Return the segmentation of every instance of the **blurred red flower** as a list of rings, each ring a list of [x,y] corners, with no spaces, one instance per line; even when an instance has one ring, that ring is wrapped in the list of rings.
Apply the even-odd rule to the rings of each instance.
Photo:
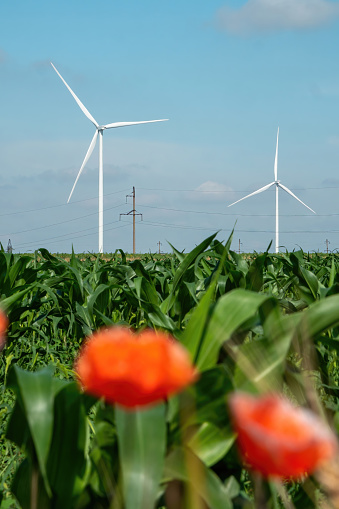
[[[7,317],[4,313],[4,312],[0,310],[0,352],[1,352],[5,345],[6,341],[6,330],[8,326],[8,321]]]
[[[128,328],[118,327],[99,330],[88,338],[75,364],[75,369],[85,391],[99,397],[104,397],[108,403],[115,403],[131,408],[158,402],[179,391],[197,379],[197,373],[191,363],[188,352],[176,341],[166,334],[150,330],[146,330],[138,334],[132,333]]]
[[[261,473],[266,477],[273,476],[284,478],[298,478],[307,473],[312,473],[324,461],[332,458],[337,449],[337,441],[330,429],[315,415],[309,410],[295,407],[286,399],[278,395],[266,395],[257,397],[243,393],[234,393],[229,400],[229,404],[234,427],[238,434],[238,444],[245,461],[255,470]]]

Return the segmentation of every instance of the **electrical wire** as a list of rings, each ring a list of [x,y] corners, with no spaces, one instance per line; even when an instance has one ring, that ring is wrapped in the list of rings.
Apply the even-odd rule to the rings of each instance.
[[[98,211],[93,213],[81,216],[67,220],[38,227],[17,232],[8,233],[4,234],[0,234],[0,235],[5,236],[12,236],[23,233],[27,233],[41,229],[47,228],[59,225],[64,224],[81,219],[83,219],[92,216],[96,216],[98,215]],[[121,204],[111,207],[104,209],[104,212],[120,207],[124,205],[124,203],[121,203]]]
[[[218,212],[202,211],[190,210],[173,208],[159,207],[155,206],[145,205],[138,203],[138,207],[141,208],[141,207],[162,210],[179,212],[199,214],[214,215],[228,216],[232,217],[236,216],[237,217],[275,217],[275,214],[250,214],[228,213]],[[314,218],[315,216],[311,214],[279,214],[279,217],[310,217]],[[339,213],[333,213],[329,214],[316,214],[317,217],[326,217],[339,216]]]
[[[148,221],[143,220],[138,224],[160,227],[164,228],[187,229],[196,230],[219,231],[231,232],[232,228],[204,227],[191,226],[183,225],[178,225],[171,223],[160,223]],[[331,233],[339,233],[339,230],[280,230],[280,233],[299,234],[308,234]],[[248,230],[235,228],[236,233],[266,233],[275,234],[275,230],[260,230],[254,229]]]
[[[138,223],[161,228],[182,229],[212,231],[226,231],[230,233],[231,229],[211,227],[206,227],[158,222],[144,220]],[[42,239],[33,242],[34,244],[43,242],[50,242],[55,239],[62,240],[60,239],[69,240],[69,237],[76,238],[79,238],[97,234],[97,226],[89,228],[82,230],[74,231],[69,233]],[[339,230],[281,230],[281,233],[300,234],[305,233],[309,234],[330,233],[339,233]],[[274,234],[274,230],[253,230],[237,229],[237,233],[265,233]],[[158,207],[146,206],[150,208],[179,211],[180,212],[205,213],[200,211],[190,211],[179,209],[170,209]],[[24,233],[39,229],[38,228],[32,229],[14,233],[8,235],[13,235],[21,233]],[[114,221],[104,224],[105,231],[110,231],[106,227],[119,221]],[[28,242],[19,244],[18,249],[24,246],[33,244],[32,242]],[[96,213],[90,214],[74,219],[75,220],[98,214]],[[79,236],[78,233],[87,232],[90,230],[96,230],[92,233],[88,233]],[[73,221],[73,219],[54,224],[56,225]],[[123,204],[118,205],[104,210],[107,210],[117,208]],[[229,215],[222,213],[210,213],[212,214]],[[49,227],[47,226],[41,228]]]
[[[210,190],[184,189],[151,188],[141,187],[137,188],[141,190],[153,191],[176,192],[182,192],[218,194],[237,193],[245,193],[250,190],[222,190],[218,191]],[[77,204],[87,202],[93,200],[97,200],[98,198],[96,195],[95,197],[74,201],[67,203],[58,204],[45,207],[36,208],[13,212],[1,213],[0,217],[7,216],[37,212],[50,209],[63,207]],[[298,188],[291,188],[291,190],[296,191],[318,190],[339,189],[339,186],[329,186],[327,187],[320,187]],[[126,188],[121,190],[110,193],[104,194],[104,197],[110,196],[116,194],[127,192],[131,188]]]
[[[184,192],[207,193],[217,193],[221,194],[234,193],[245,193],[250,190],[231,190],[233,189],[225,190],[209,190],[187,189],[177,189],[157,188],[153,188],[139,187],[138,185],[138,189],[152,191],[157,191],[180,192]],[[324,186],[322,187],[313,187],[295,188],[291,188],[292,191],[298,191],[330,189],[339,189],[339,186]]]
[[[97,235],[97,227],[95,227],[96,231],[82,235],[76,236],[74,236],[74,233],[66,234],[62,236],[60,236],[52,237],[48,239],[44,239],[32,242],[23,243],[19,245],[16,249],[20,249],[23,247],[31,245],[36,245],[37,243],[44,242],[48,242],[51,244],[53,244],[60,241],[60,237],[63,237],[65,241],[80,238],[86,237],[94,235]],[[130,223],[124,225],[116,227],[108,228],[105,229],[106,232],[109,231],[129,226]],[[76,233],[80,233],[83,231],[88,231],[88,229],[75,232]],[[54,243],[49,241],[54,239],[58,239],[59,240],[54,240]],[[69,236],[72,235],[72,237],[70,238],[66,238],[64,237]],[[120,221],[116,221],[112,223],[107,224],[111,224],[119,222]],[[93,229],[95,228],[91,228],[89,229]]]
[[[50,209],[63,207],[73,205],[80,203],[87,202],[93,200],[98,200],[98,196],[94,197],[81,200],[73,201],[69,203],[64,203],[40,208],[30,209],[26,210],[0,214],[0,217],[7,216],[22,214],[24,214],[32,212],[37,212]],[[127,191],[131,188],[127,188],[122,190],[106,194],[103,196],[105,197],[116,194],[122,193]]]
[[[57,236],[39,240],[32,242],[28,242],[20,244],[15,249],[19,250],[25,247],[31,246],[35,246],[40,243],[45,242],[50,244],[54,244],[58,242],[62,239],[66,241],[97,235],[97,226],[89,229],[92,230],[96,230],[91,233],[88,233],[88,229]],[[161,228],[198,230],[202,230],[212,232],[216,231],[230,233],[232,228],[200,227],[174,224],[168,223],[159,223],[147,221],[140,221],[139,225]],[[307,234],[332,233],[339,233],[339,230],[321,230],[317,231],[305,230],[281,230],[280,233],[285,234]],[[254,230],[236,229],[236,233],[256,233],[254,234],[262,233],[275,235],[275,230]],[[108,225],[117,223],[120,221],[116,221],[105,224],[105,232],[114,230],[130,226],[131,222],[127,221],[123,221],[124,225],[108,228],[107,227]],[[76,234],[84,232],[85,230],[87,234],[78,235]]]
[[[274,217],[276,214],[247,214],[216,212],[175,208],[138,204],[138,207],[142,208],[174,212],[211,215],[227,217]],[[97,227],[80,230],[66,234],[47,238],[32,242],[27,242],[20,244],[16,249],[45,242],[52,243],[58,242],[62,239],[66,241],[98,234],[97,233]],[[230,232],[232,230],[223,228],[181,225],[172,223],[163,223],[148,221],[143,221],[141,224],[152,227],[162,228],[181,229]],[[98,211],[59,222],[3,235],[18,235],[20,234],[61,225],[82,219],[92,216],[98,215]],[[152,191],[185,192],[206,193],[231,193],[236,192],[243,193],[246,191],[211,191],[180,189],[166,189],[141,187],[137,189]],[[285,230],[280,232],[284,234],[310,234],[339,233],[339,230],[325,230]],[[49,209],[66,206],[68,204],[63,204],[40,208],[1,214],[0,216],[7,216],[32,212],[38,212]],[[236,229],[237,233],[258,233],[275,234],[274,230],[240,230]],[[280,214],[280,217],[310,217],[314,218],[314,216],[309,214]],[[339,187],[313,187],[308,188],[301,188],[293,190],[307,190],[338,189]],[[122,228],[129,225],[129,221],[126,225],[111,228],[107,228],[108,225],[118,223],[116,221],[105,224],[105,231],[109,231],[113,229]],[[339,213],[332,213],[330,214],[317,214],[316,217],[338,217]],[[103,195],[106,196],[114,195],[128,191],[130,187],[122,190]],[[86,199],[70,203],[73,204],[87,202],[93,200],[97,200],[97,197]],[[108,211],[123,206],[124,203],[104,209]],[[91,233],[88,230],[96,230]]]

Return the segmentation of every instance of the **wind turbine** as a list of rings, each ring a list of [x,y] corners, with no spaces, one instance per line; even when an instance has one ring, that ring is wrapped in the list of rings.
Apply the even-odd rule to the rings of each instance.
[[[99,253],[103,253],[103,132],[107,129],[123,127],[140,124],[159,122],[165,121],[169,119],[128,122],[117,122],[104,125],[99,125],[70,87],[55,67],[51,61],[51,63],[53,68],[61,79],[70,92],[80,108],[88,119],[94,124],[96,130],[88,149],[75,181],[67,201],[68,204],[80,176],[95,147],[98,136],[99,136]]]
[[[271,187],[275,185],[276,207],[276,225],[275,248],[275,252],[278,253],[279,251],[279,210],[278,193],[280,188],[289,194],[303,205],[312,212],[316,214],[314,210],[313,210],[298,198],[292,191],[282,184],[278,179],[277,175],[278,155],[279,126],[278,128],[277,135],[276,149],[274,167],[274,181],[257,190],[227,206],[229,207],[247,198],[265,191]]]

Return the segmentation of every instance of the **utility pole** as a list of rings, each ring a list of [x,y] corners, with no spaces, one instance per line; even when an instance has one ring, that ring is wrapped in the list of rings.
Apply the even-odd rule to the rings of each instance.
[[[326,247],[327,253],[328,255],[328,246],[330,243],[330,242],[327,238],[325,242],[326,243]]]
[[[142,215],[141,213],[137,213],[135,207],[135,195],[136,195],[135,191],[135,187],[133,186],[132,194],[128,195],[126,195],[126,204],[128,196],[133,198],[133,208],[130,212],[126,213],[121,213],[119,217],[119,220],[121,220],[121,216],[124,215],[132,215],[133,217],[133,254],[135,254],[135,216],[137,215],[141,216],[141,221],[142,219]]]
[[[8,253],[12,253],[13,249],[12,244],[10,239],[9,239],[6,252]]]
[[[239,255],[241,251],[240,245],[241,247],[242,244],[240,240],[239,238],[239,246],[238,251],[239,249]]]
[[[159,247],[159,254],[161,254],[161,250],[160,247],[162,244],[159,240],[157,244]]]

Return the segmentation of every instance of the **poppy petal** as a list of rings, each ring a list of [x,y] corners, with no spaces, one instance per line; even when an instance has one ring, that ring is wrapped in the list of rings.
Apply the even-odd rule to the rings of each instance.
[[[241,453],[247,463],[255,470],[260,472],[265,476],[275,476],[283,478],[297,478],[307,473],[312,473],[322,462],[331,458],[337,450],[337,443],[333,433],[317,416],[306,409],[296,408],[285,398],[275,395],[266,395],[258,397],[243,393],[235,393],[228,399],[234,426],[238,434],[238,442]]]
[[[95,332],[85,343],[75,364],[75,368],[84,390],[96,396],[105,398],[108,403],[116,403],[129,408],[155,403],[166,398],[171,395],[180,391],[197,379],[197,373],[191,362],[187,351],[176,341],[165,333],[146,330],[138,334],[132,333],[128,328],[120,327],[113,327]]]

